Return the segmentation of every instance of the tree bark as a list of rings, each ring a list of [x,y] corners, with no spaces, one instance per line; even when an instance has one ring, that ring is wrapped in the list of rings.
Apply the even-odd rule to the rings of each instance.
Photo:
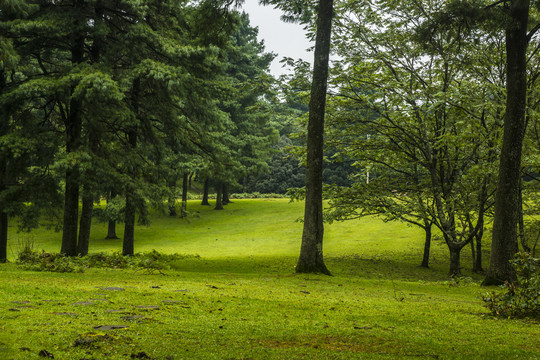
[[[135,186],[134,184],[138,176],[137,166],[134,163],[129,170],[132,183],[126,187],[125,222],[123,245],[123,256],[134,256],[134,233],[136,209]],[[131,97],[133,111],[136,118],[138,115],[138,108],[140,85],[140,80],[135,78],[133,85]],[[128,131],[128,141],[130,150],[133,154],[136,150],[137,144],[137,134],[138,130],[136,125],[133,125]]]
[[[8,228],[8,214],[2,211],[0,214],[0,263],[4,263],[7,262],[7,250]]]
[[[79,185],[80,179],[79,166],[74,165],[66,169],[64,209],[64,225],[62,235],[62,246],[60,252],[65,255],[70,256],[77,256],[77,230],[79,218]],[[67,154],[77,151],[81,145],[82,119],[82,105],[79,99],[72,98],[69,105],[69,112],[66,125],[66,150]],[[80,34],[76,34],[73,43],[71,51],[71,61],[74,65],[82,63],[84,59],[84,37]],[[76,7],[80,4],[80,1],[75,1]],[[71,89],[74,91],[75,87]]]
[[[78,256],[84,256],[88,254],[92,218],[94,203],[92,194],[84,194],[82,201],[82,207],[80,220],[78,242]]]
[[[125,225],[123,243],[123,256],[134,256],[134,235],[135,219],[136,209],[135,202],[132,195],[126,192],[125,218]]]
[[[222,196],[223,192],[223,184],[220,180],[216,186],[216,204],[214,209],[217,210],[223,210]]]
[[[79,207],[79,193],[80,179],[79,166],[73,165],[66,170],[65,179],[65,196],[63,226],[61,253],[68,256],[77,256],[77,251],[78,211]],[[82,117],[82,105],[80,99],[72,98],[70,101],[69,112],[66,124],[66,151],[68,154],[76,151],[81,147]],[[72,64],[76,65],[84,62],[84,37],[79,30],[76,30],[73,37],[71,50]],[[79,0],[74,2],[74,8],[80,8],[84,3]],[[76,20],[75,27],[77,29],[80,25]],[[70,90],[74,91],[75,87]]]
[[[497,192],[496,197],[490,264],[483,285],[500,285],[506,281],[513,282],[516,278],[515,272],[509,262],[518,250],[517,235],[517,226],[519,215],[519,192],[521,177],[521,163],[522,147],[525,130],[525,117],[527,90],[526,55],[528,42],[527,33],[529,6],[530,0],[511,0],[510,5],[510,17],[506,30],[507,76],[506,87],[507,91],[506,110],[504,121],[503,143],[500,155],[500,161]]]
[[[194,172],[190,172],[189,176],[189,180],[188,189],[191,190],[192,188],[192,179],[195,173]]]
[[[203,196],[202,200],[201,205],[210,205],[208,201],[209,185],[209,180],[207,177],[204,182],[203,191]]]
[[[171,195],[168,200],[169,217],[170,216],[172,217],[177,216],[176,207],[176,199],[174,195],[174,194],[176,190],[176,177],[175,175],[174,180],[172,176],[169,178],[168,185],[170,192],[171,190]]]
[[[524,251],[530,253],[531,251],[530,247],[528,244],[526,235],[525,230],[524,216],[523,201],[523,196],[522,192],[523,192],[522,182],[520,182],[519,199],[519,201],[518,199],[520,205],[518,223],[518,236],[521,244]]]
[[[456,246],[449,246],[450,256],[450,266],[449,275],[452,276],[461,276],[460,254],[462,247]]]
[[[323,207],[322,200],[322,189],[324,125],[330,44],[333,10],[333,0],[320,0],[319,2],[314,60],[313,77],[309,107],[308,131],[307,140],[306,192],[305,208],[301,250],[296,269],[296,273],[321,273],[331,275],[324,262],[323,257],[323,236],[324,230],[322,214]]]
[[[483,231],[483,228],[484,227],[480,228],[478,233],[475,237],[476,247],[476,256],[475,260],[473,264],[473,272],[477,273],[481,273],[484,271],[483,268],[482,246]]]
[[[134,256],[134,231],[135,223],[136,207],[134,191],[129,185],[126,190],[125,217],[125,222],[123,244],[123,256]],[[132,129],[129,134],[129,143],[132,151],[135,151],[136,146],[137,142],[137,136],[136,129]],[[136,170],[132,170],[133,172],[131,175],[134,182],[136,175]]]
[[[94,203],[93,185],[92,182],[95,181],[97,173],[93,163],[92,166],[84,171],[83,175],[87,182],[83,187],[82,208],[79,229],[78,244],[77,244],[79,256],[84,256],[88,254]],[[99,146],[99,139],[95,129],[91,126],[88,126],[88,144],[93,157],[97,155]]]
[[[107,235],[105,239],[118,239],[116,232],[116,221],[114,220],[109,220],[108,223],[108,228]],[[116,193],[115,191],[111,191],[110,194],[110,198],[108,199],[113,199],[116,197]]]
[[[475,240],[473,239],[470,244],[471,246],[471,253],[473,268],[473,272],[475,272],[476,264],[477,263],[476,250],[475,245],[476,247]]]
[[[3,209],[5,204],[0,204],[0,263],[5,263],[7,260],[7,249],[8,227],[8,215]],[[5,190],[5,183],[7,179],[7,159],[2,159],[1,163],[0,184],[0,190]],[[3,110],[0,114],[2,117],[0,120],[0,135],[4,135],[8,133],[8,120],[7,115]],[[0,70],[0,95],[2,94],[6,86],[6,75],[2,68]]]
[[[227,183],[223,183],[223,188],[222,201],[223,205],[226,205],[232,202],[230,200],[229,197],[229,187]]]
[[[187,172],[183,174],[182,195],[181,218],[182,217],[183,218],[187,216],[187,197],[188,191],[189,173]]]
[[[432,232],[432,228],[431,224],[426,221],[424,229],[425,231],[425,242],[424,246],[423,259],[420,267],[429,268],[430,249],[431,245]]]
[[[106,239],[118,239],[118,237],[116,233],[116,221],[112,220],[109,220],[108,223],[108,229]]]

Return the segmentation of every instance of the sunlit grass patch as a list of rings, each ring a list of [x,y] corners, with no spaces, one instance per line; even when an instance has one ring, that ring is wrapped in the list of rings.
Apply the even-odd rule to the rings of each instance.
[[[0,265],[0,359],[38,359],[42,350],[54,355],[56,359],[123,359],[140,358],[161,359],[384,359],[409,358],[470,359],[536,359],[540,348],[540,324],[526,320],[495,320],[484,307],[480,296],[487,291],[479,286],[480,277],[472,276],[461,279],[447,277],[446,250],[442,244],[434,245],[432,269],[419,268],[423,237],[421,233],[402,224],[385,224],[373,218],[327,226],[325,245],[326,261],[334,276],[294,274],[302,225],[294,221],[301,215],[301,204],[284,201],[238,200],[221,213],[190,202],[190,210],[200,211],[200,216],[187,221],[155,214],[150,227],[137,227],[136,251],[158,250],[168,254],[179,253],[192,256],[171,257],[162,272],[146,272],[136,268],[85,268],[84,274],[22,271],[15,263]],[[104,240],[104,224],[94,224],[91,252],[99,258],[99,252],[118,252],[121,241]],[[41,229],[32,236],[41,237],[40,248],[54,252],[59,235]],[[464,267],[471,266],[465,258]]]

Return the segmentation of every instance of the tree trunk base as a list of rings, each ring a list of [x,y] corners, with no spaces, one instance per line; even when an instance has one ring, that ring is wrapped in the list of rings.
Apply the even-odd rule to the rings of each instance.
[[[328,269],[324,263],[312,264],[299,263],[296,267],[295,272],[298,273],[306,273],[321,274],[325,275],[332,276],[331,272]]]
[[[490,276],[486,276],[481,285],[484,286],[497,286],[504,285],[505,281],[502,280],[495,277]]]

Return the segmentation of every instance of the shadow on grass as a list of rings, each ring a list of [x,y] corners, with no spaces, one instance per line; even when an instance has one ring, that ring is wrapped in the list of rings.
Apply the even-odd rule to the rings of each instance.
[[[325,261],[334,276],[356,278],[407,281],[441,282],[449,280],[446,263],[434,264],[432,268],[423,268],[416,264],[418,259],[404,255],[400,260],[395,260],[395,255],[390,254],[386,257],[365,257],[356,254],[347,256],[333,257],[327,257]],[[170,264],[173,270],[183,272],[222,274],[238,274],[268,276],[268,275],[285,276],[293,276],[297,258],[293,257],[257,257],[215,258],[183,259]],[[477,280],[481,280],[480,276],[464,272],[464,276],[470,276]]]

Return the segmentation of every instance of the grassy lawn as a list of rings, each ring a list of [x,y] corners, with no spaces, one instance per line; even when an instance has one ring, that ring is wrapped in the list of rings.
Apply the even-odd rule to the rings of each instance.
[[[191,215],[188,220],[155,215],[149,227],[137,227],[135,248],[137,252],[156,250],[161,252],[201,255],[176,261],[163,275],[131,270],[89,269],[80,275],[22,271],[13,263],[0,265],[0,359],[40,359],[50,353],[57,359],[394,359],[540,359],[540,323],[523,320],[495,319],[489,316],[480,298],[487,290],[479,286],[480,278],[469,273],[468,249],[464,250],[463,263],[466,279],[457,282],[447,277],[447,250],[440,241],[433,244],[432,269],[420,269],[423,240],[422,232],[398,223],[384,223],[374,218],[329,225],[325,227],[325,250],[327,265],[335,276],[295,275],[294,266],[299,249],[302,224],[294,221],[302,215],[303,205],[282,200],[237,200],[224,211],[214,211],[195,202],[188,204]],[[59,251],[61,234],[42,229],[29,234],[16,234],[14,228],[9,243],[13,260],[20,242],[32,241],[36,249]],[[121,250],[121,240],[103,240],[107,225],[96,223],[93,228],[90,252]]]

